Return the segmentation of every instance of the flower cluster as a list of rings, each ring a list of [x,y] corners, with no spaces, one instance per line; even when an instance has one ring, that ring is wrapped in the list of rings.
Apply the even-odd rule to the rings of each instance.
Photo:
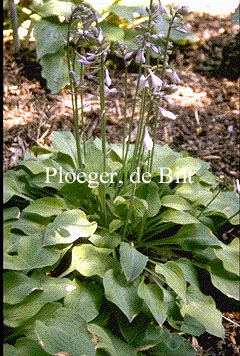
[[[166,95],[170,94],[176,90],[177,86],[181,81],[177,73],[169,64],[169,55],[172,49],[171,34],[171,30],[174,29],[181,32],[185,31],[183,18],[187,12],[187,8],[183,6],[175,10],[172,9],[168,10],[160,4],[155,4],[151,0],[149,7],[145,7],[148,19],[135,27],[138,32],[134,39],[135,47],[129,51],[126,45],[122,43],[116,42],[109,44],[104,37],[102,30],[98,24],[98,19],[91,7],[82,3],[76,7],[73,12],[71,21],[77,25],[72,28],[73,37],[69,43],[72,47],[74,52],[74,60],[83,68],[87,66],[97,69],[100,94],[100,109],[101,115],[100,120],[104,120],[105,112],[105,103],[104,96],[117,93],[117,89],[112,86],[112,80],[106,62],[107,54],[111,52],[123,59],[125,71],[124,88],[123,92],[125,108],[123,112],[127,113],[128,97],[128,68],[132,62],[139,68],[138,77],[132,104],[132,112],[130,116],[130,122],[127,122],[126,115],[123,124],[123,161],[126,159],[129,145],[131,141],[133,126],[134,128],[133,120],[136,115],[137,101],[141,94],[140,109],[140,114],[137,127],[133,161],[140,162],[143,158],[142,146],[153,155],[154,147],[156,140],[157,125],[160,117],[172,120],[176,120],[176,115],[171,111],[165,108]],[[169,27],[168,33],[158,33],[158,23],[164,20]],[[76,77],[74,64],[69,74],[73,80],[74,85],[79,84]],[[102,135],[104,131],[105,124],[102,121]],[[102,138],[102,143],[105,139],[105,134]],[[152,63],[153,57],[155,61],[153,66]],[[150,133],[153,135],[152,139]]]

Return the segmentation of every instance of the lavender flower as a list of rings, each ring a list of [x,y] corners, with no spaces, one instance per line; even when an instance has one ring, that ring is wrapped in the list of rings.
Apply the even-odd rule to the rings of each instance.
[[[168,118],[172,120],[175,120],[176,119],[176,115],[169,111],[164,109],[161,107],[159,107],[160,112],[163,117]]]
[[[137,54],[135,59],[136,63],[140,63],[144,64],[145,63],[145,59],[144,50],[140,48],[139,50],[138,48]]]
[[[150,74],[153,88],[156,89],[157,87],[161,87],[163,83],[163,81],[149,69],[148,68],[149,74]]]
[[[79,58],[78,60],[77,58],[77,62],[82,63],[80,64],[87,65],[92,64],[92,61],[88,61],[90,60],[86,57],[82,55],[78,54]]]
[[[160,14],[163,14],[161,15],[167,14],[167,11],[165,7],[160,4],[159,6],[159,10]]]
[[[147,87],[145,88],[149,87],[149,85],[147,79],[144,75],[141,75],[139,84],[139,88],[142,89],[145,87]]]
[[[99,33],[98,34],[97,39],[100,45],[101,44],[102,44],[104,40],[104,38],[103,33],[101,29],[99,29]]]
[[[177,74],[174,70],[169,68],[170,69],[166,69],[165,72],[167,76],[173,83],[178,83],[178,85],[181,81]]]
[[[117,91],[117,89],[115,88],[111,88],[111,89],[106,85],[104,85],[104,92],[106,95],[116,93]]]

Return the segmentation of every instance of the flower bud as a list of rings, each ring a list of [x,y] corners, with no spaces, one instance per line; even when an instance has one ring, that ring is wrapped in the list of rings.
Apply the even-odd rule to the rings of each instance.
[[[139,49],[137,52],[137,54],[135,58],[136,63],[140,63],[144,64],[145,62],[145,57],[143,49]]]
[[[187,15],[188,11],[188,10],[187,6],[183,6],[177,11],[177,15],[178,14],[185,16]]]
[[[153,141],[148,132],[148,130],[146,126],[145,128],[143,142],[144,147],[146,150],[151,151],[153,148]]]
[[[175,27],[175,30],[181,33],[185,33],[184,34],[188,32],[187,30],[181,27]]]
[[[105,83],[107,87],[110,87],[112,82],[111,78],[110,77],[109,72],[107,68],[105,68]]]
[[[163,14],[161,15],[167,14],[167,11],[165,7],[160,4],[159,6],[159,10],[160,14]]]

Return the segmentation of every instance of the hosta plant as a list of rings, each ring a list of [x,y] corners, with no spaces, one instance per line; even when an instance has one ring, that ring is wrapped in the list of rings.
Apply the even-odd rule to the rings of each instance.
[[[144,356],[192,356],[197,354],[187,336],[198,336],[206,332],[220,338],[224,337],[221,311],[217,309],[214,298],[203,293],[199,274],[203,271],[209,275],[213,286],[231,299],[239,300],[238,284],[239,280],[238,260],[239,242],[237,237],[227,244],[220,239],[220,229],[226,224],[236,225],[238,221],[239,198],[235,192],[220,190],[217,178],[211,173],[206,162],[189,156],[187,152],[175,152],[167,145],[157,145],[157,126],[160,116],[175,120],[175,115],[164,107],[164,100],[180,80],[168,62],[171,28],[181,29],[182,17],[186,11],[185,7],[170,11],[168,36],[156,36],[153,26],[157,13],[167,11],[151,2],[148,10],[149,18],[139,29],[136,50],[130,51],[119,45],[112,49],[125,60],[123,102],[128,104],[128,62],[135,60],[139,68],[130,121],[124,120],[122,142],[108,144],[106,140],[106,112],[105,97],[115,93],[106,63],[107,55],[111,49],[105,40],[93,10],[84,4],[75,8],[69,21],[68,38],[68,60],[73,109],[73,132],[53,132],[51,147],[35,147],[15,169],[4,173],[4,316],[5,333],[4,356],[57,356]],[[86,68],[98,74],[101,130],[100,138],[86,140],[83,102]],[[139,94],[141,99],[135,143],[130,140]],[[150,67],[150,50],[159,54],[155,67]]]

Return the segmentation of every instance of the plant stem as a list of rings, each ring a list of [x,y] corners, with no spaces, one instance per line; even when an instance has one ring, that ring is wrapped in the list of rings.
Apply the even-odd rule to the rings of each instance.
[[[106,172],[106,168],[107,164],[106,165],[107,160],[106,153],[106,125],[105,106],[105,102],[104,81],[104,53],[102,53],[100,57],[99,81],[100,99],[100,114],[101,134],[102,149],[103,157],[103,172]],[[107,220],[106,201],[106,184],[102,184],[103,190],[103,197],[102,205],[104,221],[105,225],[107,224]]]
[[[127,66],[125,66],[124,75],[124,111],[123,128],[123,132],[122,149],[122,160],[124,163],[125,155],[125,151],[126,141],[125,143],[126,137],[126,129],[127,117],[126,119],[127,113],[127,106],[128,102],[127,97],[128,90],[128,85],[127,81],[128,77],[128,73]]]
[[[82,138],[83,147],[84,157],[86,154],[86,143],[85,130],[84,115],[83,106],[84,108],[83,95],[83,89],[82,85],[84,78],[84,67],[81,63],[80,68],[80,104],[80,120],[81,124]]]
[[[137,103],[139,91],[140,83],[140,79],[142,71],[142,64],[140,64],[138,74],[137,80],[135,93],[132,107],[132,111],[130,121],[128,133],[128,139],[126,147],[125,155],[123,163],[123,170],[124,170],[126,163],[129,150],[130,143],[132,130],[133,128],[134,119]]]
[[[79,129],[78,114],[78,109],[77,96],[78,96],[76,84],[74,79],[70,74],[69,76],[70,81],[71,93],[71,97],[73,112],[73,127],[76,144],[77,153],[78,161],[78,168],[83,169],[83,165],[81,152],[80,141]],[[71,24],[69,22],[68,29],[68,33],[67,50],[68,68],[69,74],[72,72],[74,73],[75,67],[75,51],[71,56],[70,43]]]
[[[164,49],[163,58],[163,62],[162,66],[161,75],[160,76],[162,80],[164,80],[165,70],[167,66],[166,60],[167,60],[168,49],[170,41],[170,37],[173,24],[175,19],[175,15],[173,15],[171,20],[169,24],[168,30],[166,38],[166,44]],[[152,170],[154,154],[154,150],[156,143],[157,125],[157,121],[158,117],[156,116],[154,121],[153,138],[153,148],[151,152],[150,165],[150,173]],[[157,68],[159,65],[159,61],[157,64]]]
[[[9,0],[8,3],[9,3],[9,7],[10,15],[13,31],[14,53],[15,52],[17,52],[20,48],[20,42],[18,32],[18,20],[16,4],[15,4],[14,0]]]

